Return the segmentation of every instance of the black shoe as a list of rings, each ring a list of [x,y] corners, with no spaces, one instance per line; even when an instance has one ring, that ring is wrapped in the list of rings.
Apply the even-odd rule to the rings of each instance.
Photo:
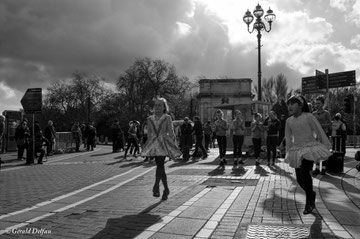
[[[169,189],[164,189],[163,193],[162,200],[167,200],[168,198],[169,193],[170,193]]]
[[[203,156],[202,157],[203,160],[207,158],[209,156],[207,154]]]
[[[155,185],[153,188],[153,196],[156,197],[160,197],[159,186],[156,187]]]
[[[322,175],[326,175],[326,170],[324,169],[322,169],[320,173]]]
[[[313,205],[307,205],[305,206],[305,210],[303,212],[304,215],[312,213],[312,212],[315,208],[315,207],[314,203]]]
[[[320,174],[320,171],[317,167],[312,173],[313,176],[318,176],[316,175]]]

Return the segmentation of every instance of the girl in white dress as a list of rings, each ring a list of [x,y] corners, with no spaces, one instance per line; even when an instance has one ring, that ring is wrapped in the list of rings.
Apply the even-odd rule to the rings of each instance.
[[[168,187],[167,178],[164,165],[165,161],[165,157],[176,158],[181,156],[181,152],[178,148],[176,142],[174,130],[172,121],[171,116],[167,114],[169,108],[166,99],[162,98],[157,98],[154,103],[154,115],[148,117],[146,122],[148,129],[148,138],[142,150],[142,156],[154,157],[157,166],[156,171],[156,175],[155,182],[153,188],[153,197],[160,197],[159,183],[162,181],[164,188],[162,199],[166,201],[170,192]]]
[[[285,160],[291,167],[295,168],[296,178],[299,185],[305,191],[306,197],[306,202],[304,214],[309,214],[315,209],[315,200],[316,194],[313,190],[313,181],[310,173],[313,167],[313,163],[317,163],[321,160],[326,160],[331,155],[330,148],[331,150],[331,145],[326,135],[318,121],[309,111],[308,105],[304,97],[300,95],[296,95],[289,98],[287,102],[290,117],[287,119],[285,128],[286,146],[286,153]]]

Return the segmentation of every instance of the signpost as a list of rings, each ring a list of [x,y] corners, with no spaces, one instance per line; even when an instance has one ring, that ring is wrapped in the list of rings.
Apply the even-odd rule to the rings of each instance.
[[[302,93],[305,94],[310,94],[322,92],[326,89],[326,82],[324,77],[315,76],[311,76],[309,77],[303,77],[302,80]]]
[[[33,151],[32,156],[33,157],[32,162],[34,161],[35,157],[35,135],[34,128],[35,114],[43,112],[42,111],[42,88],[28,88],[26,92],[22,99],[20,101],[26,114],[32,114],[32,139],[33,143],[32,148]],[[28,160],[27,163],[31,163]]]
[[[26,114],[34,114],[41,113],[42,111],[42,88],[28,88],[26,92],[22,99],[20,101]]]
[[[302,94],[309,94],[322,92],[323,89],[326,89],[327,94],[329,88],[347,87],[352,86],[356,87],[356,75],[355,70],[349,71],[340,72],[329,74],[327,69],[324,73],[316,69],[315,76],[305,77],[302,78]],[[354,130],[353,129],[354,138],[355,140],[356,128],[356,112],[355,99],[354,101],[354,110],[353,114]],[[354,141],[354,148],[356,147],[356,143]]]
[[[351,71],[348,71],[335,73],[329,74],[329,88],[334,88],[351,86],[355,86],[356,84],[355,70]]]
[[[324,73],[320,71],[316,70],[316,76],[304,77],[302,79],[302,90],[303,94],[308,94],[322,92],[327,88],[327,75],[328,77],[328,88],[334,88],[351,86],[355,86],[356,84],[355,70],[351,71],[347,71],[328,74]]]

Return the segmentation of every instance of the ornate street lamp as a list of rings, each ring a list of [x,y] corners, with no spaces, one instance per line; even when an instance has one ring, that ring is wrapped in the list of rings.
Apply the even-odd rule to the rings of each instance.
[[[261,90],[261,35],[261,31],[265,30],[266,32],[270,32],[271,30],[272,22],[275,20],[276,16],[270,8],[269,9],[264,17],[264,18],[269,24],[269,29],[267,29],[262,19],[262,17],[264,13],[264,11],[260,5],[258,4],[253,12],[253,16],[252,14],[248,9],[243,17],[243,21],[247,24],[249,34],[250,33],[251,33],[255,30],[257,30],[258,48],[258,99],[260,102],[262,97]],[[254,15],[256,19],[256,20],[251,31],[250,30],[250,25],[254,19]]]

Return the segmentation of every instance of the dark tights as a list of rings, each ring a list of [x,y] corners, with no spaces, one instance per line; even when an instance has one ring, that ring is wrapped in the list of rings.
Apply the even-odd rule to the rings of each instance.
[[[159,187],[160,180],[162,181],[164,188],[164,189],[168,189],[167,178],[165,170],[165,165],[164,167],[165,161],[165,156],[157,156],[156,155],[155,160],[157,166],[156,171],[156,177],[155,181],[154,188],[158,189]]]
[[[313,182],[312,177],[310,173],[312,169],[313,165],[313,161],[308,161],[310,160],[303,159],[302,163],[300,167],[295,169],[297,181],[301,188],[305,191],[306,197],[306,205],[311,205],[313,202]]]

